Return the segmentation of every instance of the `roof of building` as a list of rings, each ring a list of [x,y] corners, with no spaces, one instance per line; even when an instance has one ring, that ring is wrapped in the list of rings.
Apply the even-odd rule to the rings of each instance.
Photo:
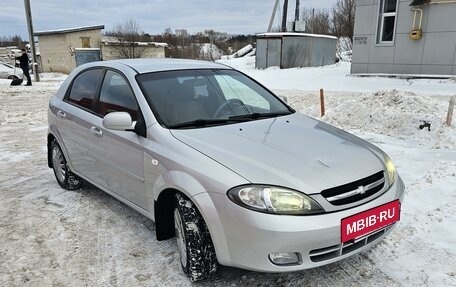
[[[97,25],[95,26],[88,26],[72,28],[59,29],[53,30],[39,31],[34,33],[35,36],[54,35],[57,34],[62,34],[78,32],[84,31],[95,30],[101,30],[105,28],[105,26],[103,25]]]
[[[168,47],[168,44],[166,43],[154,42],[137,42],[139,41],[133,42],[129,42],[123,41],[117,37],[111,36],[103,36],[102,39],[102,43],[109,46],[109,45],[113,46],[129,44],[130,46],[132,43],[139,46],[147,46],[164,47],[164,48]]]
[[[322,38],[337,39],[337,37],[329,35],[316,34],[306,33],[283,32],[272,32],[270,33],[266,33],[258,34],[255,36],[262,38],[273,38],[292,37],[309,37]]]
[[[413,0],[410,4],[409,6],[419,6],[424,5],[430,3],[430,0]]]

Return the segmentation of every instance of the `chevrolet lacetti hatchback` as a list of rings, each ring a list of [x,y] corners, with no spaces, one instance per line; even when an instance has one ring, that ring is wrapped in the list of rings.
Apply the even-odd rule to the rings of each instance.
[[[80,66],[69,75],[49,104],[48,164],[54,171],[57,181],[63,188],[74,189],[79,187],[83,179],[98,187],[154,221],[158,241],[176,237],[182,269],[192,281],[203,279],[215,272],[218,264],[265,272],[289,272],[328,264],[365,250],[383,238],[394,227],[400,216],[400,207],[404,194],[404,185],[389,157],[377,147],[344,131],[296,112],[283,101],[253,79],[229,67],[216,63],[185,60],[142,59],[96,62]]]

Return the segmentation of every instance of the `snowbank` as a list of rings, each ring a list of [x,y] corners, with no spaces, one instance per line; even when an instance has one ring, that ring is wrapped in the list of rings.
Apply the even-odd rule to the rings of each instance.
[[[449,128],[445,123],[449,103],[438,98],[427,96],[419,96],[411,92],[401,92],[394,90],[370,93],[364,93],[353,96],[338,96],[330,95],[326,97],[326,114],[321,120],[345,129],[381,134],[404,140],[413,140],[422,147],[438,149],[456,149],[456,124]],[[314,117],[319,117],[319,98],[316,94],[312,97],[288,97],[291,103],[301,108],[301,112]]]

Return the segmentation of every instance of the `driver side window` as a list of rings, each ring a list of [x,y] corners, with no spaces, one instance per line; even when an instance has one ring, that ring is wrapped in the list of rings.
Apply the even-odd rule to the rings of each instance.
[[[97,109],[97,113],[102,116],[115,111],[121,111],[128,112],[132,118],[133,121],[137,121],[138,117],[138,106],[133,93],[130,87],[124,77],[114,71],[108,70],[106,73],[101,90],[98,104]]]

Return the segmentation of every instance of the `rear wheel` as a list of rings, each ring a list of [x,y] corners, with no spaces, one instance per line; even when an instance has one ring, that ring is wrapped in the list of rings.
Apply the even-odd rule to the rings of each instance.
[[[174,219],[176,236],[181,265],[184,272],[191,281],[193,282],[205,279],[215,272],[217,268],[217,261],[214,247],[206,224],[203,218],[193,203],[182,194],[176,194],[175,199]]]
[[[18,77],[14,75],[10,75],[10,77],[9,75],[7,79],[14,80],[20,79]]]
[[[68,166],[64,155],[61,149],[56,140],[53,140],[51,144],[51,153],[52,165],[53,169],[56,179],[60,186],[66,189],[71,190],[78,189],[82,183],[82,179],[73,173],[71,171]]]

